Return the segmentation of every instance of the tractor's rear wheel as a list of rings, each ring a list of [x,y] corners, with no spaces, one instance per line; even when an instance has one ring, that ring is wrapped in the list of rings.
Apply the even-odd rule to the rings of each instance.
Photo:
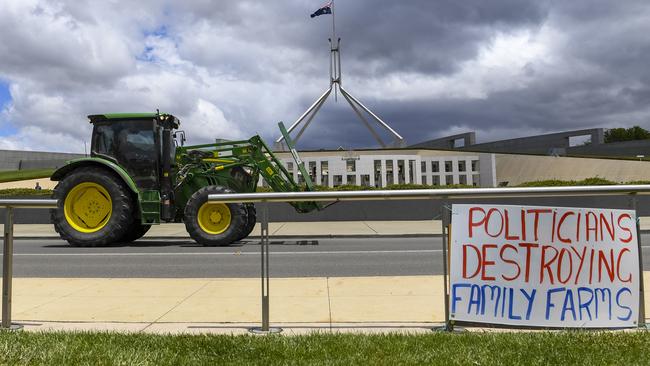
[[[88,167],[78,169],[65,176],[54,189],[53,198],[58,200],[57,208],[51,211],[51,218],[55,229],[64,240],[68,241],[71,245],[88,247],[97,246],[104,246],[118,241],[125,236],[134,219],[134,204],[130,193],[118,176],[104,169],[96,167]]]
[[[131,225],[127,231],[124,237],[119,240],[119,242],[124,244],[133,242],[143,237],[150,229],[152,225],[142,225],[139,220],[135,220]]]
[[[256,223],[256,211],[255,207],[253,203],[247,203],[245,205],[247,216],[246,224],[242,232],[241,236],[236,241],[242,240],[250,235],[254,228]]]
[[[205,246],[225,246],[229,245],[240,238],[246,226],[247,220],[246,210],[243,204],[233,203],[224,204],[222,203],[212,203],[208,202],[208,195],[213,194],[235,193],[231,190],[220,186],[209,186],[200,189],[191,196],[186,205],[184,215],[185,226],[189,234],[196,242]]]

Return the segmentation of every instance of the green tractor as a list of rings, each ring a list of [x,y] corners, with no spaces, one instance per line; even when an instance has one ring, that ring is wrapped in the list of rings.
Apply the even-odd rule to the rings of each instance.
[[[302,190],[259,135],[243,141],[230,141],[184,147],[185,133],[179,130],[180,122],[174,115],[160,113],[112,114],[92,115],[88,117],[93,127],[90,157],[70,161],[54,173],[50,179],[58,182],[52,197],[58,200],[58,207],[51,212],[54,228],[62,238],[74,246],[103,246],[115,243],[127,243],[139,239],[154,225],[166,222],[184,222],[189,235],[197,242],[206,246],[225,246],[247,237],[256,225],[255,205],[238,203],[218,204],[208,202],[208,195],[214,194],[255,192],[261,176],[274,191],[287,192]],[[313,185],[281,122],[280,128],[306,183],[305,190],[313,190]],[[323,208],[316,202],[297,202],[292,204],[298,212],[307,212]]]

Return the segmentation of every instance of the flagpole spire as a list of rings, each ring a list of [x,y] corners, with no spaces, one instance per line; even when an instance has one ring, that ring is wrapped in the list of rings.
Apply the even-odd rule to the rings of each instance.
[[[334,0],[331,0],[312,14],[311,18],[327,14],[332,14],[332,38],[329,39],[330,45],[330,87],[288,128],[287,133],[291,133],[295,129],[304,122],[305,123],[294,138],[294,143],[296,144],[325,102],[333,90],[337,101],[339,91],[348,103],[360,120],[370,132],[375,139],[382,148],[395,147],[401,147],[405,146],[405,142],[402,136],[400,135],[384,121],[342,87],[340,45],[340,39],[336,35],[336,27],[334,9]],[[384,130],[387,134],[393,137],[393,143],[385,143],[372,126],[371,122],[376,123],[375,127],[379,127]],[[275,148],[278,150],[286,150],[283,144],[284,136],[280,136],[276,141]]]

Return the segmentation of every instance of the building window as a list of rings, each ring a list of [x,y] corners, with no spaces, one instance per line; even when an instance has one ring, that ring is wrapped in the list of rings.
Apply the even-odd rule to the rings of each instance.
[[[361,186],[368,187],[370,186],[370,175],[362,175],[360,176],[361,180]]]
[[[453,175],[446,175],[446,180],[445,185],[450,185],[454,184],[453,179]]]
[[[451,161],[445,161],[445,172],[452,172],[453,170],[453,162]]]
[[[346,172],[355,172],[356,170],[356,160],[351,159],[347,159],[349,160],[346,160]]]
[[[466,170],[466,162],[464,161],[459,161],[458,164],[458,171],[461,172],[465,172]]]
[[[421,162],[421,173],[425,173],[426,171],[426,162]]]
[[[320,162],[321,166],[321,185],[325,186],[329,186],[328,161],[322,161]]]
[[[303,177],[301,172],[298,172],[297,177],[297,183],[300,184],[304,183],[305,181]]]
[[[404,184],[405,182],[405,161],[403,160],[399,160],[397,161],[398,175],[398,183],[400,184]]]
[[[316,162],[314,161],[310,161],[309,163],[308,161],[309,170],[309,174],[313,182],[314,181],[316,180]]]
[[[466,185],[467,185],[467,176],[463,174],[459,176],[459,184]]]
[[[415,175],[415,171],[416,161],[414,160],[409,160],[409,171],[408,182],[410,183],[414,183],[415,179],[414,180]]]
[[[473,186],[479,186],[480,184],[480,175],[478,174],[474,174],[472,177],[472,181]]]
[[[479,160],[472,160],[471,164],[473,173],[474,172],[478,172],[480,168]]]
[[[393,173],[393,161],[391,160],[386,160],[386,185],[390,185],[394,184]]]
[[[356,176],[354,175],[347,175],[347,184],[350,185],[356,185]]]
[[[427,177],[426,175],[422,175],[421,177],[421,181],[423,185],[427,185]]]
[[[381,160],[374,160],[374,173],[375,187],[380,187],[381,185]]]
[[[342,175],[334,175],[333,178],[333,186],[336,187],[342,185]]]
[[[286,163],[287,169],[289,172],[293,172],[293,162],[288,162]]]
[[[432,172],[435,173],[439,172],[439,162],[437,161],[432,161],[431,165],[432,167]]]
[[[440,184],[440,176],[436,175],[432,176],[432,185],[437,186],[441,185]]]

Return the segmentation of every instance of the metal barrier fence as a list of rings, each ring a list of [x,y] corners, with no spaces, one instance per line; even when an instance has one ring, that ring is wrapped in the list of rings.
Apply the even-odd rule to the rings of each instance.
[[[441,200],[445,203],[455,199],[468,198],[503,198],[540,197],[630,195],[632,208],[635,212],[637,207],[636,196],[640,194],[650,194],[650,185],[622,185],[618,186],[592,186],[546,187],[495,188],[445,189],[399,190],[339,191],[251,193],[210,195],[209,201],[215,203],[261,203],[261,270],[262,292],[262,326],[253,330],[264,333],[282,331],[278,328],[269,328],[269,259],[268,202],[322,201],[326,202],[370,200],[423,200],[428,199]],[[445,325],[443,329],[449,331],[453,330],[454,322],[450,320],[449,311],[448,273],[447,252],[448,230],[450,223],[450,211],[445,212],[445,204],[441,206],[442,231],[443,276],[445,299]],[[643,277],[641,274],[640,283],[640,291],[639,326],[645,326],[644,289]],[[639,258],[639,271],[643,274],[643,267],[641,258]],[[641,257],[641,242],[639,237],[638,244]],[[637,220],[637,238],[639,233],[639,225]]]
[[[13,209],[18,208],[55,208],[58,202],[53,199],[0,199],[0,207],[6,208],[5,215],[3,249],[2,306],[2,318],[1,329],[19,329],[23,326],[16,324],[12,324],[11,319],[12,290],[13,270],[13,244],[14,214]]]
[[[260,203],[261,216],[261,270],[262,292],[262,326],[256,330],[263,332],[280,331],[269,327],[269,259],[268,202],[328,201],[377,200],[420,200],[431,199],[446,202],[461,198],[501,198],[524,197],[598,196],[605,195],[630,195],[632,208],[636,211],[636,196],[640,194],[650,194],[650,185],[622,185],[616,186],[535,187],[527,188],[487,188],[408,190],[338,191],[253,193],[210,195],[208,200],[214,203]],[[0,208],[6,208],[4,231],[3,270],[2,329],[18,329],[21,325],[11,324],[11,306],[13,267],[13,210],[17,208],[55,208],[58,201],[51,199],[0,199]],[[447,233],[450,217],[444,213],[444,204],[439,215],[443,221],[442,243],[445,299],[445,329],[450,330],[454,327],[449,319],[448,308],[447,259]],[[645,321],[645,311],[642,301],[639,314],[640,324]],[[640,278],[640,295],[643,300],[644,293],[643,276]],[[642,274],[642,261],[639,261],[639,268]],[[641,253],[641,244],[639,239],[639,253]]]

